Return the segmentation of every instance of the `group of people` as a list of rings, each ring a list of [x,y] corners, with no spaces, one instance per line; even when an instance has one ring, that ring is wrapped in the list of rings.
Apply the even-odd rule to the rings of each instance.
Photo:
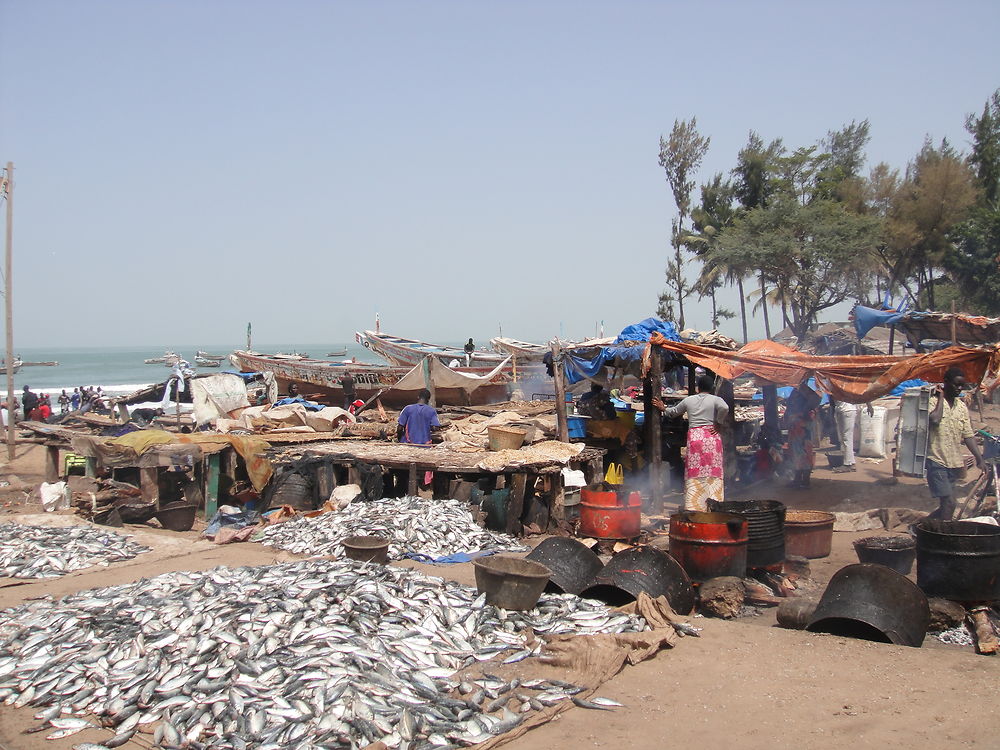
[[[61,415],[81,409],[85,411],[102,409],[105,404],[105,395],[100,386],[94,387],[81,386],[76,388],[70,394],[63,388],[56,400]],[[46,393],[35,393],[27,384],[23,389],[20,405],[23,410],[23,416],[25,420],[39,421],[46,421],[53,416],[52,402],[50,395]],[[15,396],[14,409],[18,408],[18,401]]]

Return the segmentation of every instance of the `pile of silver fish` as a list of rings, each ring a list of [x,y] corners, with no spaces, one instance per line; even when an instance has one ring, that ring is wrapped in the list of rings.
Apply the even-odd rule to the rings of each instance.
[[[482,664],[483,677],[463,681],[452,675],[479,662],[516,662],[539,654],[541,642],[529,649],[522,634],[528,627],[539,633],[632,632],[648,628],[644,620],[574,596],[543,596],[535,610],[514,613],[488,605],[475,589],[408,570],[350,561],[313,560],[281,565],[167,573],[151,579],[34,602],[0,612],[0,700],[12,705],[46,707],[35,715],[50,737],[64,737],[93,725],[76,717],[91,716],[116,734],[97,747],[118,747],[139,731],[153,731],[152,741],[166,748],[275,749],[361,748],[377,740],[405,750],[465,746],[510,730],[533,711],[567,698],[587,708],[613,708],[613,701],[587,703],[578,698],[579,688],[561,681],[507,681],[496,677]]]
[[[87,526],[57,527],[42,527],[10,523],[0,525],[0,576],[20,578],[53,578],[96,565],[104,565],[133,558],[151,549],[118,534]]]
[[[512,536],[487,530],[477,524],[466,504],[456,500],[429,500],[418,497],[406,497],[398,499],[386,499],[376,502],[354,502],[341,511],[327,513],[313,518],[303,518],[267,527],[258,538],[262,543],[296,553],[343,556],[342,540],[352,536],[378,536],[389,540],[389,558],[397,561],[410,553],[436,558],[453,554],[486,551],[527,551],[525,547]]]

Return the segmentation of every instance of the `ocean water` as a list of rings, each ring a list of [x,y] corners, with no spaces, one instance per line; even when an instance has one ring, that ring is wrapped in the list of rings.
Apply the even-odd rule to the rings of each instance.
[[[71,394],[74,387],[87,386],[101,386],[104,392],[113,395],[126,394],[155,383],[164,382],[173,371],[162,364],[144,364],[145,359],[164,356],[164,349],[149,349],[134,347],[115,347],[19,348],[15,347],[14,352],[25,362],[58,361],[58,366],[23,366],[14,376],[14,389],[18,397],[26,384],[37,393],[49,393],[54,406],[62,388]],[[346,358],[354,357],[358,362],[383,362],[370,351],[352,341],[347,343],[266,345],[254,343],[254,350],[264,353],[302,353],[318,359],[326,359],[327,353],[347,348]],[[194,365],[195,354],[199,349],[215,355],[228,355],[235,347],[201,344],[169,347],[190,363],[198,374],[210,374],[235,369],[227,360],[218,368],[200,368]],[[0,395],[6,398],[6,375],[0,375]],[[344,360],[339,356],[328,361]]]

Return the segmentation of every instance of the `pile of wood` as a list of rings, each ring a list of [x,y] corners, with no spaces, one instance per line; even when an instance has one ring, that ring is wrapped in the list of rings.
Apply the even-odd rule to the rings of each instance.
[[[152,518],[156,510],[156,502],[143,502],[141,489],[133,484],[107,479],[97,480],[97,492],[74,492],[73,505],[77,514],[87,519],[92,520],[113,509],[117,509],[123,522],[142,523]]]

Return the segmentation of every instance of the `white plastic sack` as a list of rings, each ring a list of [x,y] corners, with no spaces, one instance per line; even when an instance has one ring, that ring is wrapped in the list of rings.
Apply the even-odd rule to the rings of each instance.
[[[579,470],[573,470],[568,467],[564,467],[561,471],[564,481],[564,486],[567,488],[579,488],[586,487],[587,484],[584,472]]]
[[[39,488],[41,502],[45,511],[50,512],[69,508],[70,504],[70,498],[66,482],[61,481],[53,483],[42,483]]]
[[[345,485],[341,485],[335,488],[330,496],[329,500],[337,505],[337,508],[341,510],[347,507],[354,499],[360,495],[362,491],[360,486],[356,484],[349,484]]]
[[[873,415],[869,416],[866,408],[861,410],[859,416],[859,429],[860,437],[857,455],[863,457],[886,458],[885,443],[885,426],[887,409],[876,405],[873,409]]]

